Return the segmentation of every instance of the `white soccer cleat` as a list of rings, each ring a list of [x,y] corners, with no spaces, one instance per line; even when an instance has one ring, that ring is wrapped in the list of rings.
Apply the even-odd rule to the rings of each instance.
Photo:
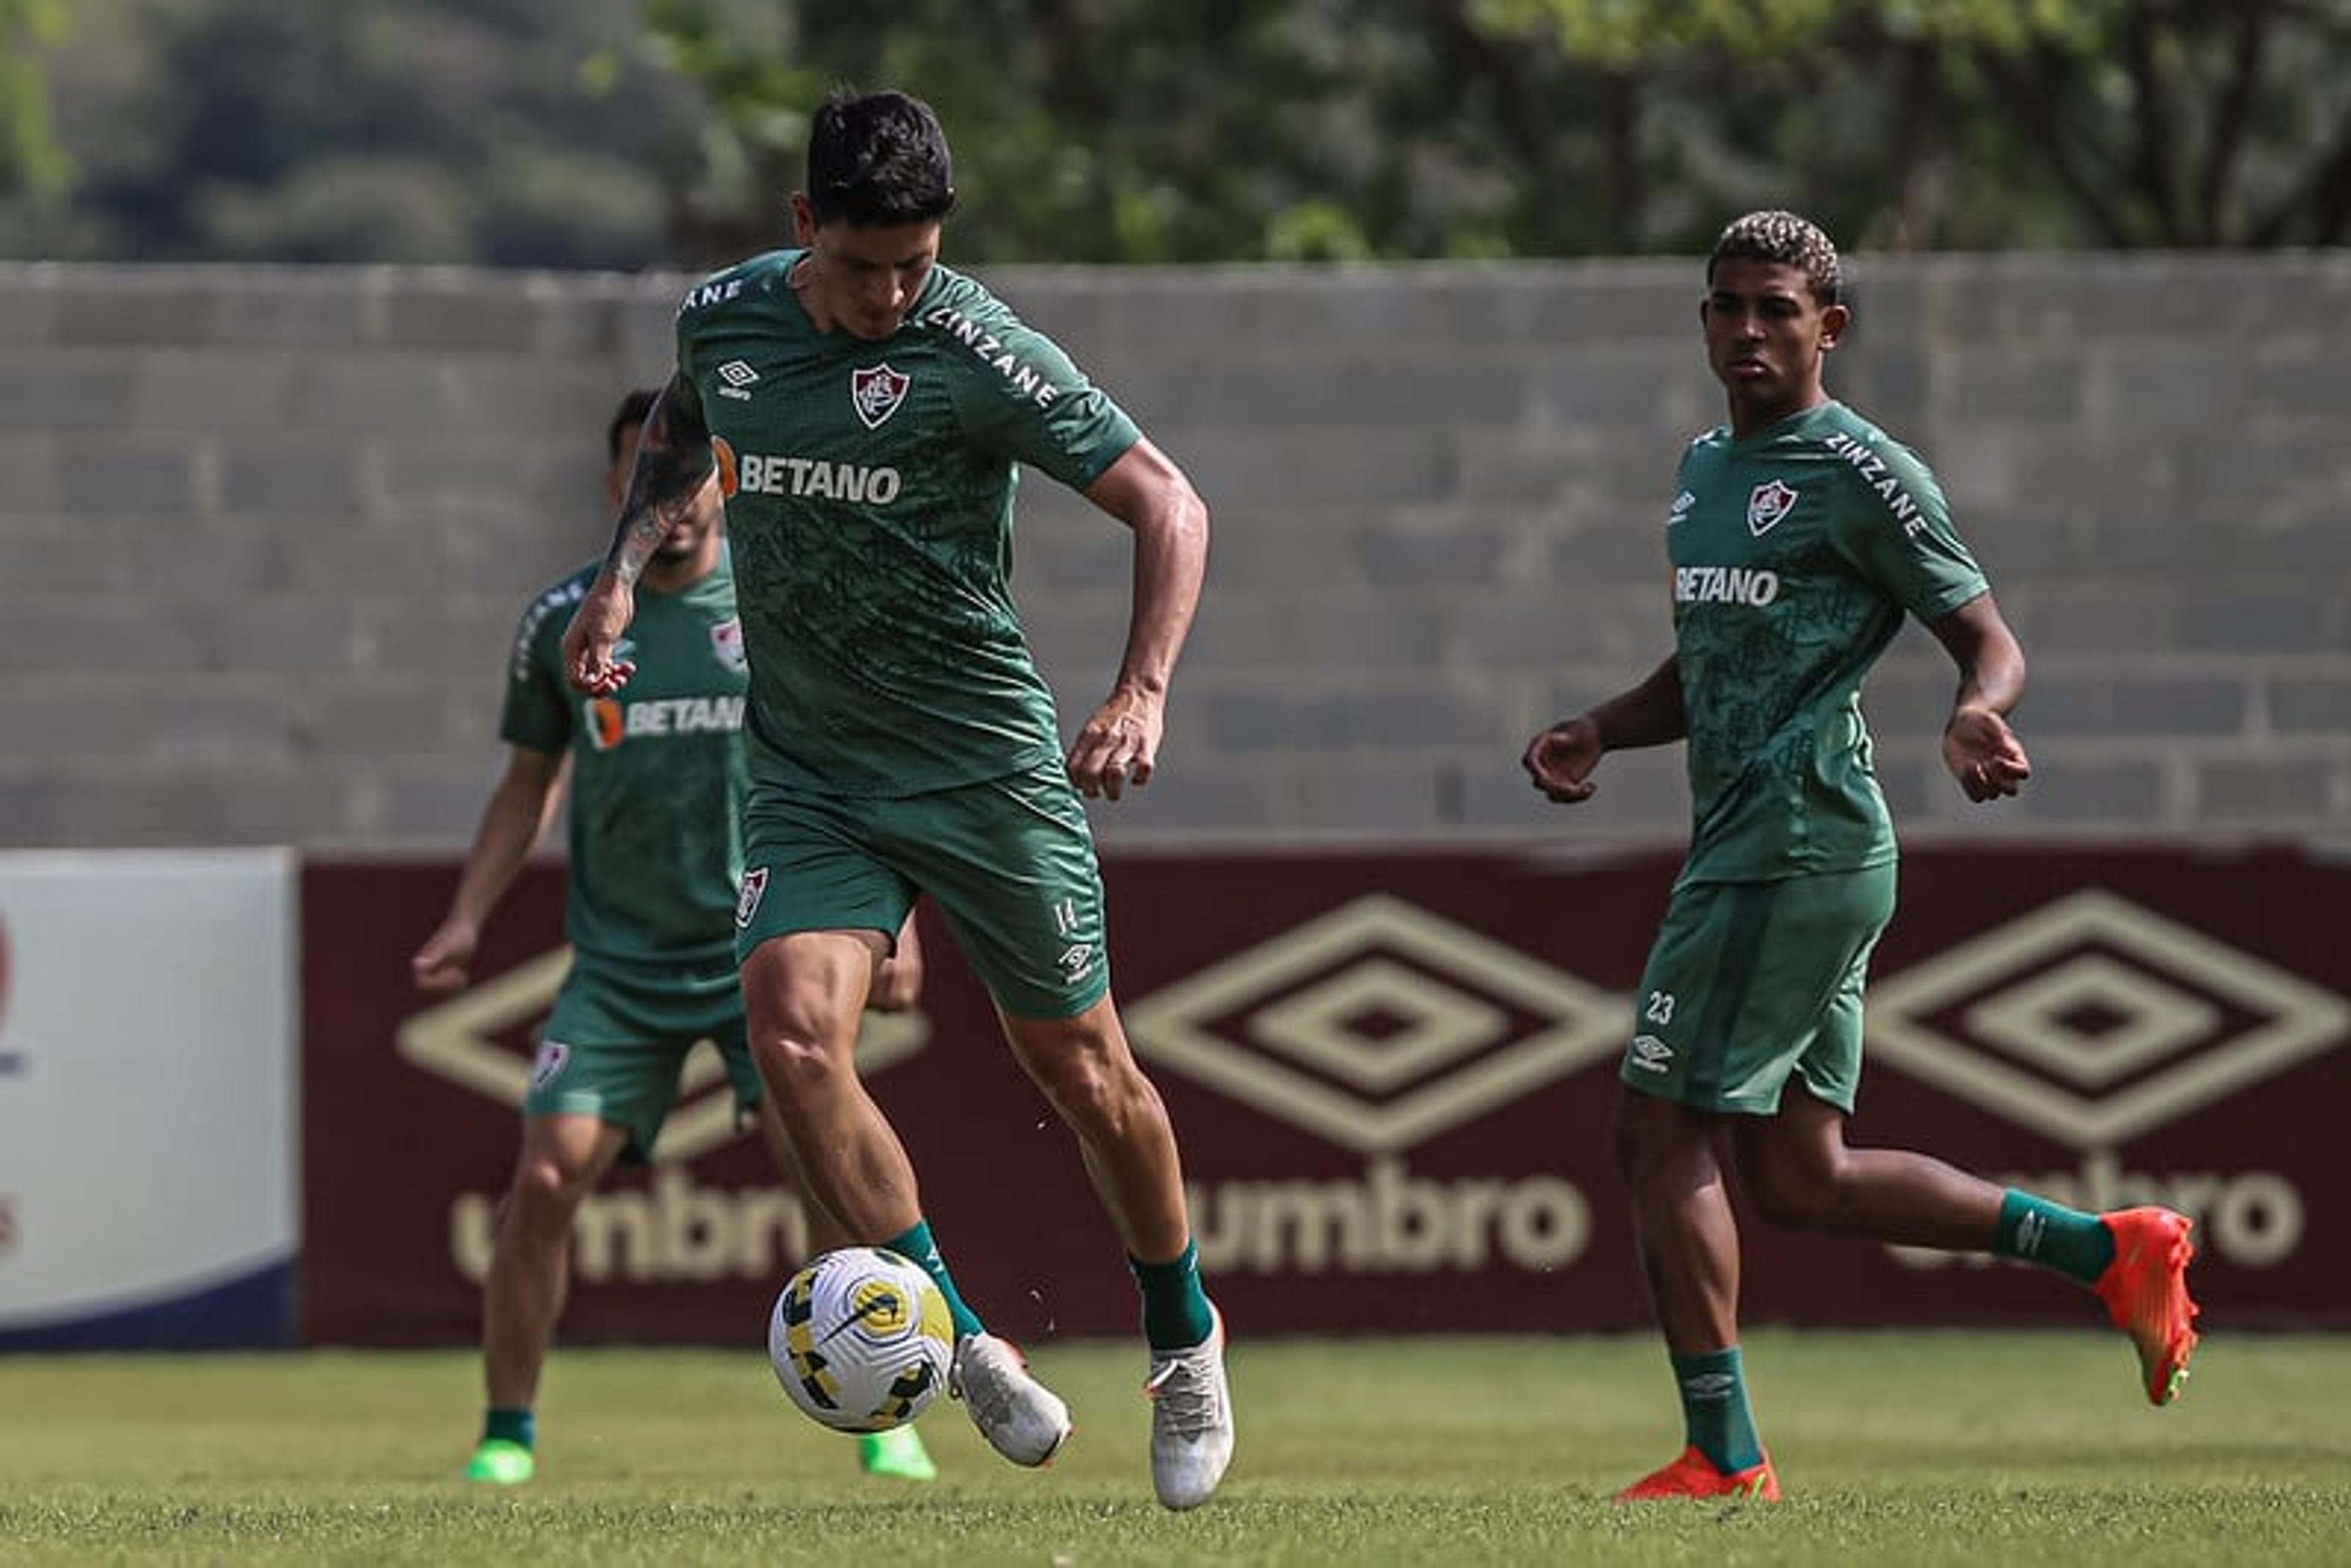
[[[1071,1426],[1066,1404],[1029,1374],[1023,1354],[1010,1343],[989,1333],[975,1333],[959,1340],[956,1346],[949,1380],[950,1396],[964,1402],[976,1427],[998,1452],[1015,1464],[1033,1468],[1049,1462],[1069,1434]]]
[[[1196,1348],[1165,1354],[1155,1354],[1144,1392],[1154,1403],[1151,1456],[1154,1479],[1159,1500],[1169,1510],[1183,1511],[1197,1506],[1214,1494],[1230,1461],[1236,1439],[1231,1400],[1224,1360],[1226,1339],[1223,1317],[1211,1304],[1212,1328],[1208,1338]]]

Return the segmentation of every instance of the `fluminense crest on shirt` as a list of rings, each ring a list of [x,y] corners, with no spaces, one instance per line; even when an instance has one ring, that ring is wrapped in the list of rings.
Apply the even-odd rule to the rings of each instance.
[[[883,363],[855,370],[852,372],[852,404],[862,422],[870,429],[875,429],[888,420],[903,402],[911,379]]]
[[[742,625],[739,618],[730,618],[710,627],[709,632],[714,651],[722,662],[736,672],[747,670],[747,660],[744,643]]]
[[[1798,490],[1775,478],[1756,486],[1751,492],[1748,502],[1747,519],[1752,535],[1760,537],[1787,516],[1798,498]]]

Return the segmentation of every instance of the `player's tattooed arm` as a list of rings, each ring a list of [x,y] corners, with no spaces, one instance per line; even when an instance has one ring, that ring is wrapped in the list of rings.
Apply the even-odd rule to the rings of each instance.
[[[690,511],[695,497],[712,472],[715,459],[709,434],[693,407],[693,394],[682,371],[674,375],[647,414],[606,568],[623,583],[632,587],[674,523]]]
[[[633,587],[677,517],[688,511],[700,486],[708,481],[715,457],[708,432],[696,411],[692,385],[674,375],[648,413],[611,547],[603,566],[580,602],[561,641],[565,677],[574,689],[594,695],[609,695],[626,684],[635,666],[622,655],[621,639],[633,618]]]

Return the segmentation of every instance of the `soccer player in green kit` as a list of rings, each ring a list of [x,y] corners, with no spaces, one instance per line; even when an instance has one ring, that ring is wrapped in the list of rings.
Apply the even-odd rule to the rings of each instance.
[[[1535,737],[1521,759],[1536,788],[1555,802],[1583,801],[1605,751],[1687,740],[1694,837],[1635,997],[1635,1035],[1624,1061],[1616,1142],[1646,1272],[1683,1402],[1687,1446],[1677,1459],[1619,1493],[1619,1501],[1717,1495],[1777,1499],[1780,1483],[1750,1413],[1736,1330],[1739,1239],[1717,1151],[1726,1137],[1738,1179],[1766,1220],[1954,1251],[1988,1251],[2047,1266],[2093,1289],[2137,1349],[2146,1395],[2158,1406],[2177,1396],[2197,1338],[2184,1274],[2192,1251],[2184,1216],[2151,1207],[2093,1216],[1982,1181],[1924,1155],[1845,1144],[1859,1075],[1865,963],[1895,905],[1896,842],[1873,770],[1858,696],[1863,679],[1909,613],[1929,628],[1957,664],[1960,684],[1940,743],[1945,762],[1971,801],[2014,796],[2031,770],[2007,717],[2023,690],[2024,659],[1924,464],[1823,389],[1823,361],[1849,323],[1836,249],[1816,225],[1786,212],[1757,212],[1731,223],[1709,255],[1701,318],[1710,367],[1726,390],[1729,420],[1687,448],[1663,530],[1673,570],[1675,653],[1638,685]]]
[[[573,686],[596,696],[622,689],[629,668],[614,646],[632,622],[632,590],[671,515],[715,467],[725,493],[752,674],[747,868],[737,942],[754,1054],[784,1116],[811,1190],[858,1241],[890,1247],[925,1266],[949,1300],[957,1333],[950,1385],[988,1442],[1015,1464],[1044,1464],[1071,1429],[1067,1408],[963,1300],[933,1240],[906,1150],[855,1076],[851,1044],[873,963],[918,893],[933,897],[996,1002],[1015,1056],[1071,1131],[1140,1288],[1153,1409],[1151,1462],[1158,1500],[1179,1511],[1207,1500],[1228,1466],[1234,1433],[1221,1321],[1201,1288],[1174,1131],[1159,1096],[1131,1054],[1109,988],[1102,885],[1081,794],[1113,799],[1153,776],[1168,683],[1204,578],[1208,513],[1185,475],[1064,354],[972,279],[937,264],[943,221],[955,203],[946,139],[927,105],[887,92],[833,95],[811,122],[806,186],[790,198],[797,244],[717,274],[689,291],[678,312],[678,368],[652,414],[611,549],[563,640]],[[1135,559],[1130,632],[1111,693],[1062,752],[1052,700],[1031,659],[1008,584],[1017,468],[1024,462],[1082,495],[1134,533]]]
[[[749,1057],[732,951],[742,852],[739,813],[748,780],[740,726],[748,680],[716,486],[706,486],[680,509],[646,565],[632,653],[640,672],[625,696],[579,701],[564,680],[559,638],[596,568],[576,570],[536,597],[522,618],[510,660],[501,726],[509,762],[486,805],[446,916],[411,960],[418,986],[434,993],[463,986],[485,925],[570,788],[566,929],[576,956],[544,1028],[525,1101],[522,1143],[498,1220],[484,1300],[485,1427],[465,1474],[480,1483],[520,1485],[536,1473],[536,1390],[566,1292],[571,1226],[581,1202],[621,1157],[646,1158],[675,1099],[685,1055],[704,1037],[716,1043],[743,1113],[755,1115],[781,1171],[797,1183],[789,1144]],[[859,1438],[867,1471],[921,1480],[936,1472],[914,1427]],[[626,396],[608,424],[608,493],[617,506],[654,393]],[[910,922],[876,980],[871,1004],[887,1011],[912,1008],[921,988],[921,958]],[[807,1216],[810,1253],[846,1244],[836,1225],[812,1203]]]

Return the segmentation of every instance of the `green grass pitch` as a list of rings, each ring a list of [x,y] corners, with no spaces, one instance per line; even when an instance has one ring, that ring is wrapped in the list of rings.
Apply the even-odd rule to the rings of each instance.
[[[1166,1515],[1150,1500],[1139,1348],[1090,1343],[1032,1346],[1035,1366],[1071,1401],[1076,1435],[1050,1469],[1021,1472],[996,1458],[945,1400],[922,1423],[945,1474],[929,1487],[862,1478],[849,1441],[816,1428],[784,1403],[755,1343],[742,1351],[558,1350],[541,1402],[540,1479],[528,1489],[493,1494],[457,1481],[479,1415],[474,1359],[444,1353],[0,1358],[0,1563],[1018,1564],[2343,1564],[2351,1562],[2351,1336],[2215,1335],[2179,1405],[2158,1412],[2143,1403],[2127,1344],[2106,1333],[1774,1333],[1747,1342],[1758,1416],[1790,1495],[1784,1504],[1611,1506],[1609,1492],[1677,1450],[1680,1429],[1661,1352],[1646,1337],[1237,1341],[1232,1362],[1240,1431],[1237,1462],[1219,1498],[1193,1514]]]

